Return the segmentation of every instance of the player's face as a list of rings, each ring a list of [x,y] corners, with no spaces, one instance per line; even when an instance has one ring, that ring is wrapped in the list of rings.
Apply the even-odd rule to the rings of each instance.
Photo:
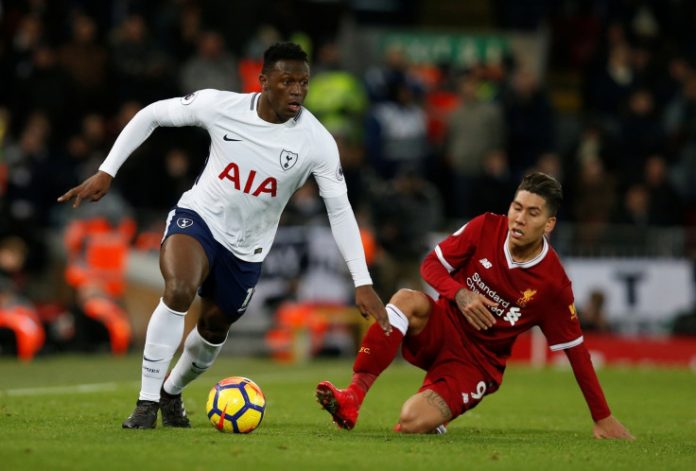
[[[309,66],[306,62],[297,60],[284,60],[277,62],[272,70],[267,74],[261,74],[260,79],[263,90],[263,98],[260,102],[259,114],[263,120],[275,123],[282,123],[296,116],[299,111],[308,91],[309,77]]]
[[[515,249],[523,250],[528,249],[532,250],[542,243],[543,236],[553,230],[556,220],[555,216],[550,215],[544,198],[536,194],[525,190],[522,190],[517,192],[513,201],[510,206],[508,213],[509,241],[511,249]]]

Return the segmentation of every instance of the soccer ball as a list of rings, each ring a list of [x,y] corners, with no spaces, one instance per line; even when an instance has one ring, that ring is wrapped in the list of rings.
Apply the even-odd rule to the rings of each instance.
[[[221,432],[234,433],[249,433],[256,429],[260,424],[264,416],[266,401],[263,392],[255,382],[245,377],[236,376],[226,378],[218,382],[209,392],[206,410],[209,419],[212,425]]]

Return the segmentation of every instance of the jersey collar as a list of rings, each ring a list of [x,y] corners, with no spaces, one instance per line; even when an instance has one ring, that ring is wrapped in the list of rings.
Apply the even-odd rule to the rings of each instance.
[[[504,252],[509,269],[518,268],[530,268],[540,263],[545,257],[549,250],[549,245],[547,240],[545,236],[543,238],[543,246],[541,252],[537,256],[532,259],[525,262],[518,262],[514,261],[510,252],[508,244],[509,240],[509,230],[506,237],[504,244]]]

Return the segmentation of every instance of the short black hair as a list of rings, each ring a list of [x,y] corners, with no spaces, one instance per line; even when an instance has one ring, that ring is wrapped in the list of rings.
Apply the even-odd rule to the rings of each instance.
[[[517,189],[515,194],[523,190],[541,196],[545,201],[551,216],[556,216],[562,202],[563,198],[562,186],[555,178],[542,172],[533,172],[526,175],[522,180]]]
[[[298,44],[290,42],[278,42],[269,47],[264,53],[264,62],[262,68],[262,73],[266,74],[270,72],[278,61],[287,60],[296,60],[308,62],[308,58],[306,53]]]

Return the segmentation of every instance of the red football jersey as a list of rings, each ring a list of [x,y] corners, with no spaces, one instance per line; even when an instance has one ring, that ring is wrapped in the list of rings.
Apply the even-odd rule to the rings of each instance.
[[[564,350],[595,421],[608,417],[611,413],[591,363],[590,356],[583,343],[583,338],[575,308],[571,284],[555,252],[545,239],[541,253],[532,260],[522,263],[514,262],[508,248],[508,217],[488,213],[474,219],[439,244],[426,258],[421,266],[421,275],[444,299],[447,313],[460,328],[458,333],[466,338],[465,344],[487,372],[500,384],[507,360],[518,335],[536,325],[540,327],[547,339],[551,350]],[[469,324],[454,301],[456,293],[462,288],[481,293],[499,305],[492,310],[496,318],[496,325],[486,330],[478,331]]]
[[[571,283],[564,270],[555,251],[545,239],[541,254],[532,260],[522,263],[513,262],[507,246],[508,229],[507,217],[488,213],[475,218],[437,245],[424,262],[421,270],[423,277],[442,296],[453,301],[457,291],[463,287],[482,294],[499,305],[494,308],[490,308],[496,318],[496,325],[486,330],[478,331],[472,327],[454,304],[448,311],[467,337],[475,341],[467,343],[475,347],[475,353],[482,361],[482,365],[497,377],[502,373],[516,337],[534,326],[539,326],[546,337],[552,350],[560,350],[576,346],[584,341],[575,309]],[[443,266],[450,276],[442,271]]]

